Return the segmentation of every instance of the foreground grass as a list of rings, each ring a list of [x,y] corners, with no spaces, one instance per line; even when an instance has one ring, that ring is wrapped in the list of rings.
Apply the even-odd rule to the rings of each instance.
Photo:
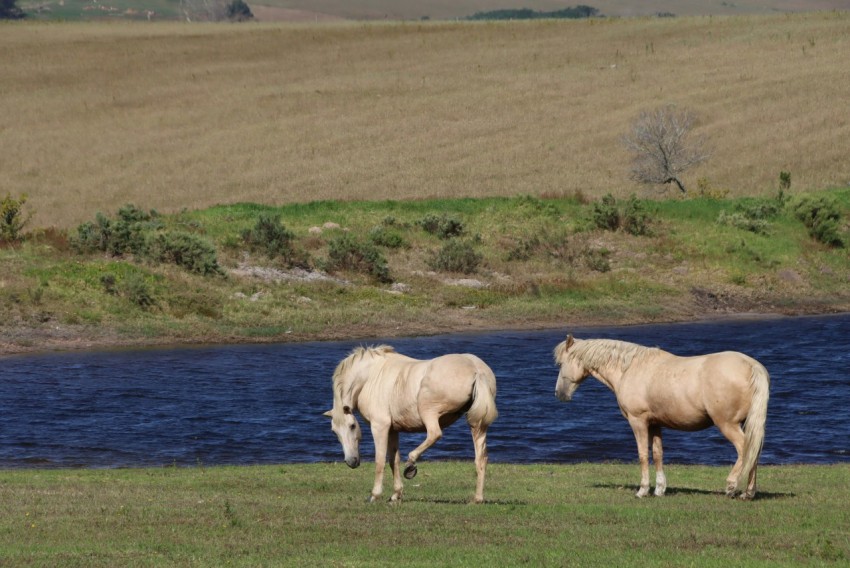
[[[672,485],[665,498],[634,499],[637,466],[618,464],[534,465],[490,464],[485,506],[469,505],[474,485],[474,468],[469,462],[424,463],[417,478],[408,482],[403,505],[365,504],[372,474],[372,463],[353,471],[340,464],[122,470],[17,470],[0,472],[0,562],[4,566],[62,565],[67,566],[317,566],[469,566],[484,565],[587,566],[650,565],[747,566],[754,565],[845,564],[850,559],[849,466],[785,466],[760,468],[760,494],[754,502],[731,501],[721,493],[727,468],[672,465],[667,473]]]

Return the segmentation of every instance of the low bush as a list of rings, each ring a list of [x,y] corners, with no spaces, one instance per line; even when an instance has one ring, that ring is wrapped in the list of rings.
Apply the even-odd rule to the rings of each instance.
[[[428,266],[436,271],[453,272],[468,274],[475,273],[483,260],[483,256],[475,250],[474,246],[470,242],[453,239],[445,244],[442,248],[427,261]]]
[[[17,199],[8,194],[0,201],[0,242],[5,242],[9,243],[18,241],[22,235],[22,230],[28,220],[23,214],[23,208],[27,200],[26,194]]]
[[[845,240],[840,231],[841,212],[835,200],[825,196],[814,197],[810,196],[802,196],[795,201],[792,206],[795,217],[804,223],[809,233],[815,240],[832,247],[841,248],[846,246]]]
[[[215,248],[205,240],[193,234],[180,232],[157,233],[149,242],[149,246],[146,252],[147,257],[160,262],[174,264],[195,273],[204,275],[223,274],[223,271],[218,264]]]
[[[97,213],[94,221],[78,225],[76,235],[71,237],[71,247],[79,253],[105,252],[113,256],[120,256],[131,254],[137,258],[155,262],[173,263],[190,271],[205,275],[223,273],[217,261],[215,248],[205,240],[191,233],[165,231],[156,211],[146,212],[132,205],[128,205],[119,209],[116,219],[111,219],[101,213]]]
[[[403,237],[399,232],[382,225],[379,225],[372,228],[369,233],[369,240],[375,245],[393,249],[401,248],[407,245],[407,244]]]
[[[367,274],[371,276],[380,282],[385,283],[392,282],[386,260],[379,250],[371,242],[361,242],[349,233],[345,232],[332,239],[328,244],[328,259],[326,268],[331,271],[346,270]]]
[[[642,202],[632,195],[623,206],[611,194],[607,194],[599,201],[593,204],[591,212],[591,224],[597,228],[610,231],[616,231],[620,229],[635,236],[647,236],[652,234],[650,226],[650,216]]]
[[[440,215],[432,214],[428,214],[418,221],[417,225],[430,234],[436,235],[440,239],[448,239],[461,236],[465,233],[465,228],[463,222],[455,217],[451,217],[445,214]]]
[[[310,263],[308,254],[295,246],[295,234],[287,229],[280,219],[268,214],[261,214],[253,228],[244,230],[241,238],[251,251],[262,251],[270,258],[281,259],[287,267],[295,267],[308,268]]]

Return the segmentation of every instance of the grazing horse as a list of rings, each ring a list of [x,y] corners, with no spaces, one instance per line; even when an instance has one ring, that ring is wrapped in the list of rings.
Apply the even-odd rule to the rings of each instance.
[[[651,445],[656,471],[655,496],[663,495],[666,488],[666,478],[663,471],[662,426],[687,431],[702,430],[714,424],[735,447],[738,457],[727,479],[726,494],[732,497],[739,495],[741,499],[751,499],[756,493],[756,470],[764,439],[769,389],[769,374],[756,359],[737,352],[726,352],[690,357],[680,357],[657,348],[650,348],[627,342],[604,339],[579,340],[569,336],[554,349],[555,362],[561,367],[554,394],[562,401],[570,401],[574,392],[587,376],[593,375],[613,391],[623,416],[628,420],[636,439],[641,470],[641,481],[636,497],[645,497],[649,491],[649,466],[648,449]]]
[[[394,481],[391,502],[401,501],[403,489],[400,469],[399,432],[427,432],[425,440],[409,454],[404,472],[405,478],[412,479],[417,473],[416,462],[425,451],[441,438],[443,430],[465,413],[470,426],[474,443],[477,478],[475,502],[482,503],[487,460],[486,436],[488,427],[498,417],[495,403],[496,379],[491,369],[479,358],[470,354],[449,354],[429,360],[417,360],[396,352],[392,347],[384,345],[370,348],[358,347],[339,363],[333,375],[333,408],[324,414],[332,419],[332,429],[342,445],[347,466],[354,468],[360,465],[359,446],[362,431],[354,414],[355,409],[370,424],[375,446],[375,480],[368,502],[373,502],[381,497],[385,463],[388,455]]]

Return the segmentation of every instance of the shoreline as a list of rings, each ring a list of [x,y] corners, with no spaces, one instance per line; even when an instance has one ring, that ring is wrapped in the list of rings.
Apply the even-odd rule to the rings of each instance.
[[[37,327],[0,327],[0,360],[12,357],[78,352],[147,349],[169,349],[224,345],[238,345],[373,340],[381,340],[396,337],[410,338],[469,333],[493,333],[501,331],[542,331],[571,327],[582,328],[677,324],[719,321],[752,321],[782,318],[830,316],[850,313],[850,307],[841,302],[835,304],[826,302],[815,306],[810,305],[789,309],[698,311],[688,314],[671,314],[663,318],[642,318],[631,315],[619,319],[577,314],[559,322],[542,320],[509,325],[497,325],[479,318],[472,318],[461,322],[453,321],[440,325],[425,323],[414,323],[402,329],[394,325],[363,325],[341,331],[337,328],[314,333],[290,333],[266,337],[229,336],[219,335],[203,337],[135,337],[123,336],[114,329],[88,326],[48,325]]]

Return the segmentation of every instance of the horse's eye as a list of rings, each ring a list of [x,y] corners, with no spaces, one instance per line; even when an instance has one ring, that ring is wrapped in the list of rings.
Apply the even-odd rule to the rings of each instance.
[[[355,425],[353,424],[350,425],[350,430],[354,431],[355,429]]]

